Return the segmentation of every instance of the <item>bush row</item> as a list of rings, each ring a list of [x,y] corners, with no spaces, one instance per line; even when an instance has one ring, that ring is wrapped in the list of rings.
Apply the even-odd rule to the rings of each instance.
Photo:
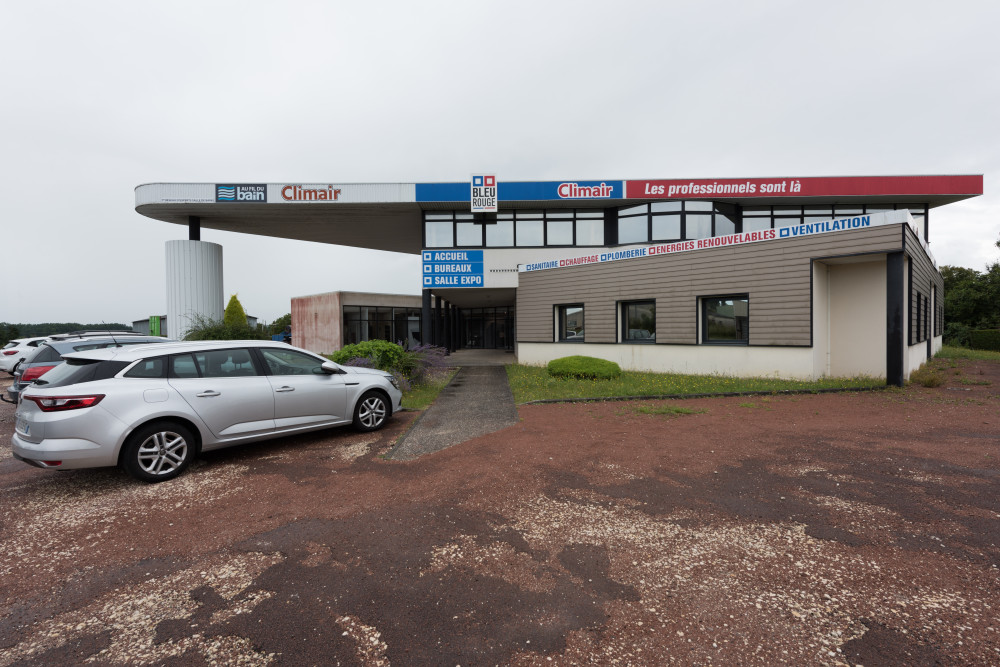
[[[973,349],[996,351],[1000,351],[1000,330],[996,329],[982,329],[980,330],[970,330],[968,333],[969,347]]]
[[[410,389],[414,385],[421,384],[428,380],[429,376],[447,367],[445,348],[429,345],[421,345],[408,350],[401,345],[382,340],[371,340],[345,346],[339,351],[327,357],[336,363],[349,366],[372,368],[376,368],[393,374],[403,391]]]

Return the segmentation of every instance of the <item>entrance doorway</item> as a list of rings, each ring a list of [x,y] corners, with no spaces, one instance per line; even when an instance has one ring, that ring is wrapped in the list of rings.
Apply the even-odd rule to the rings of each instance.
[[[515,307],[464,308],[460,309],[460,343],[459,347],[471,349],[494,349],[513,350],[515,331]]]

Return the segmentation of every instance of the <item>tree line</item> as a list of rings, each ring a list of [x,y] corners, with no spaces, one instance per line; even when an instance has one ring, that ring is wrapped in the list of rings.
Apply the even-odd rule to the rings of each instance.
[[[0,344],[5,345],[12,339],[47,336],[82,330],[93,330],[132,331],[131,325],[120,323],[91,323],[87,324],[74,322],[29,324],[25,323],[12,323],[0,322]]]

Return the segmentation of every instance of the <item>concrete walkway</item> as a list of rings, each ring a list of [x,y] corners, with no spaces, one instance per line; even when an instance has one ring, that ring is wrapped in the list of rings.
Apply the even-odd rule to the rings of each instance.
[[[436,400],[423,414],[388,454],[388,458],[398,460],[410,460],[516,424],[519,419],[504,367],[490,360],[501,359],[495,353],[487,360],[492,362],[485,365],[471,365],[467,360]],[[484,352],[476,350],[454,352],[451,358],[453,362],[459,361],[456,357],[462,352]],[[507,363],[512,363],[513,355],[507,354]]]

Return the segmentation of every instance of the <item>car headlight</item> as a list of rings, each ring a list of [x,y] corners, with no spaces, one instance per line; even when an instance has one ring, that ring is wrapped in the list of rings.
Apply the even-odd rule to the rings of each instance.
[[[386,375],[385,377],[392,385],[392,386],[398,390],[400,389],[399,383],[395,377],[391,375]]]

